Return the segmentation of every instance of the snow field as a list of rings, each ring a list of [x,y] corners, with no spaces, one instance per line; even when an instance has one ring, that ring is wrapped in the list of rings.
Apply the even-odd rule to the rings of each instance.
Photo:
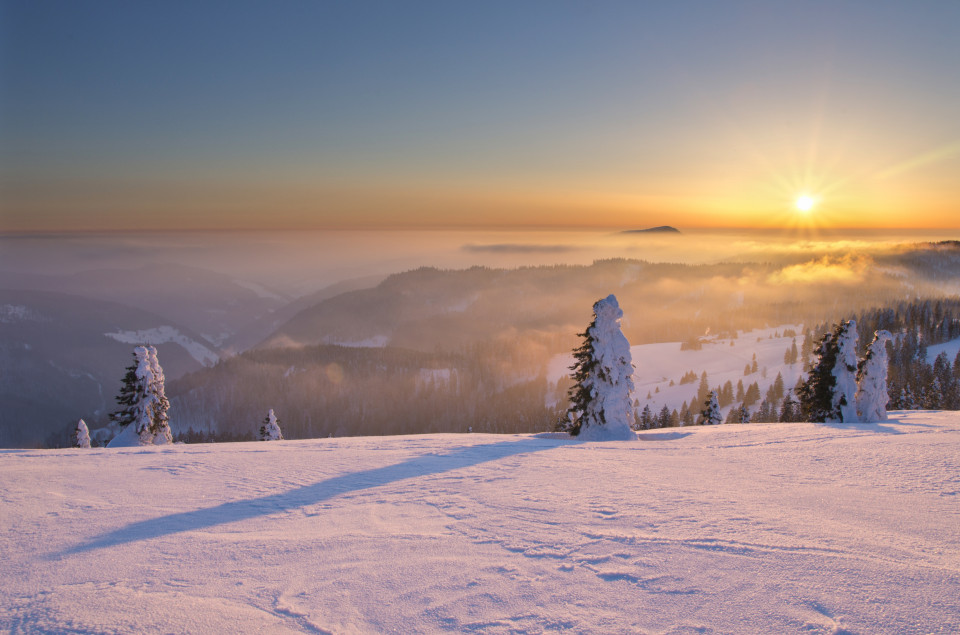
[[[896,412],[883,424],[755,424],[644,431],[639,442],[582,443],[553,435],[434,435],[82,450],[0,450],[0,629],[19,632],[537,633],[559,631],[607,633],[960,633],[960,413]]]
[[[735,390],[738,380],[742,380],[745,389],[754,382],[758,383],[762,400],[767,390],[774,382],[778,372],[782,373],[786,390],[792,388],[803,373],[802,363],[785,365],[783,359],[785,351],[791,347],[794,337],[773,337],[787,329],[796,331],[797,347],[803,343],[803,325],[782,325],[777,327],[740,333],[736,340],[707,337],[701,350],[680,350],[680,342],[661,343],[632,346],[631,351],[634,367],[633,381],[635,386],[633,398],[640,400],[639,411],[646,403],[655,415],[665,405],[679,411],[683,402],[690,403],[697,393],[701,373],[706,370],[711,388],[721,387],[730,380]],[[550,385],[554,385],[568,373],[574,358],[567,354],[555,356],[549,363],[547,375]],[[759,372],[744,376],[744,366],[751,363],[754,353],[757,357]],[[681,376],[692,370],[698,375],[696,382],[680,385]],[[739,401],[722,408],[724,418],[731,407],[739,406]],[[695,404],[694,412],[699,413],[704,404]],[[759,406],[759,402],[750,407],[753,413]],[[761,374],[766,367],[766,378]],[[675,385],[669,386],[671,379]],[[646,399],[648,392],[652,398]]]

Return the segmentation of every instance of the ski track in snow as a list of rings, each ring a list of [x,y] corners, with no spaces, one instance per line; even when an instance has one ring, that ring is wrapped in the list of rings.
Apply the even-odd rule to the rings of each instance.
[[[86,450],[0,450],[0,630],[35,632],[543,633],[560,631],[608,633],[960,633],[960,413],[897,412],[884,424],[758,424],[684,428],[680,434],[642,431],[639,442],[584,443],[553,435],[429,435]]]

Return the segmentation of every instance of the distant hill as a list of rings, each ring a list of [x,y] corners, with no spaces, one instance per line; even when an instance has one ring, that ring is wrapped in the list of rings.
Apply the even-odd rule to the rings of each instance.
[[[189,328],[150,312],[116,303],[51,292],[0,290],[0,447],[24,447],[40,444],[51,433],[82,417],[93,427],[100,424],[114,407],[125,369],[131,363],[134,346],[141,342],[157,345],[161,364],[168,379],[215,364],[220,351]]]
[[[644,229],[626,230],[620,233],[628,234],[643,233],[674,233],[679,234],[683,232],[671,226],[658,226],[655,227]]]

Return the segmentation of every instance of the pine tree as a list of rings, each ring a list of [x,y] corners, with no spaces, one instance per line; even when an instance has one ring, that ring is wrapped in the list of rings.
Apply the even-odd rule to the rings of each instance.
[[[158,361],[156,349],[152,346],[139,346],[134,349],[135,364],[127,368],[120,394],[116,399],[122,408],[111,414],[111,419],[124,429],[132,424],[140,445],[172,443],[172,435],[169,425],[167,414],[169,402],[165,395],[164,374]]]
[[[851,320],[837,325],[832,333],[825,333],[817,348],[816,355],[817,359],[807,379],[798,392],[802,413],[811,422],[854,422],[858,420],[856,413],[856,378],[857,360],[856,355],[857,339],[856,322]]]
[[[84,420],[80,418],[77,424],[74,435],[74,447],[81,448],[91,448],[91,441],[88,428]]]
[[[594,318],[585,332],[580,334],[584,341],[574,352],[575,363],[572,367],[574,383],[569,394],[571,405],[569,411],[573,416],[572,435],[597,440],[637,439],[629,425],[631,409],[630,395],[634,387],[632,379],[633,369],[629,344],[620,327],[620,321],[623,315],[615,296],[611,294],[593,305]]]
[[[858,366],[858,389],[856,395],[856,404],[862,421],[871,422],[887,420],[886,409],[889,398],[887,390],[888,359],[886,345],[893,337],[887,330],[877,330],[865,356]]]
[[[757,358],[755,352],[753,355],[750,370],[751,368],[751,373],[757,373],[758,371],[758,363]]]
[[[784,401],[779,414],[779,422],[794,422],[798,421],[800,416],[799,409],[799,404],[793,399],[792,395],[788,393]]]
[[[703,425],[717,425],[723,423],[723,419],[720,408],[716,392],[711,391],[704,404],[704,408],[701,412],[702,422]]]
[[[647,430],[651,429],[653,422],[654,418],[651,410],[648,404],[645,404],[640,416],[640,422],[642,429]]]
[[[739,408],[738,417],[738,423],[744,424],[749,423],[751,419],[751,414],[747,405],[741,404]]]
[[[284,440],[279,426],[279,422],[275,414],[273,409],[270,409],[261,427],[260,425],[258,439],[261,441],[265,441]]]
[[[664,405],[657,416],[656,423],[656,428],[663,428],[670,427],[670,411],[668,406]]]
[[[758,383],[754,381],[747,389],[744,394],[743,403],[750,406],[760,401],[760,391]]]
[[[837,390],[834,396],[834,403],[840,414],[840,421],[849,423],[859,421],[856,404],[856,398],[857,384],[856,379],[858,364],[857,354],[859,338],[855,319],[841,323],[836,332],[837,352],[837,358],[833,373],[836,378],[836,386]]]

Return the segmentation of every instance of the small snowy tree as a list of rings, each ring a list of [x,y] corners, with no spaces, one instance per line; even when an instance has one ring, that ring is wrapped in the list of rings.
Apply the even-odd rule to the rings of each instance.
[[[723,423],[723,420],[716,391],[711,391],[704,404],[704,409],[701,413],[703,425],[717,425]]]
[[[620,321],[623,315],[615,296],[611,294],[593,305],[594,319],[584,333],[580,334],[584,341],[574,352],[575,363],[572,367],[574,384],[569,393],[571,404],[569,411],[572,416],[571,434],[588,440],[621,440],[636,439],[635,433],[631,430],[632,406],[630,395],[634,388],[632,379],[633,369],[629,343],[621,330]]]
[[[856,395],[856,404],[862,421],[869,422],[883,421],[887,419],[886,406],[890,399],[887,390],[888,359],[886,347],[886,343],[892,340],[892,334],[885,330],[878,330],[867,350],[866,356],[859,365],[858,378],[858,389]]]
[[[74,435],[74,447],[81,448],[91,448],[91,441],[88,427],[82,418],[78,420]]]
[[[135,364],[127,368],[120,394],[116,399],[122,408],[110,416],[123,430],[111,445],[125,445],[129,443],[143,445],[172,443],[172,435],[169,425],[167,414],[169,402],[165,396],[164,375],[159,363],[156,349],[152,346],[138,346],[134,351]],[[132,441],[135,432],[136,442]]]
[[[258,439],[261,441],[267,441],[282,440],[283,438],[277,417],[276,416],[273,409],[270,409],[267,416],[259,429],[259,434]]]

